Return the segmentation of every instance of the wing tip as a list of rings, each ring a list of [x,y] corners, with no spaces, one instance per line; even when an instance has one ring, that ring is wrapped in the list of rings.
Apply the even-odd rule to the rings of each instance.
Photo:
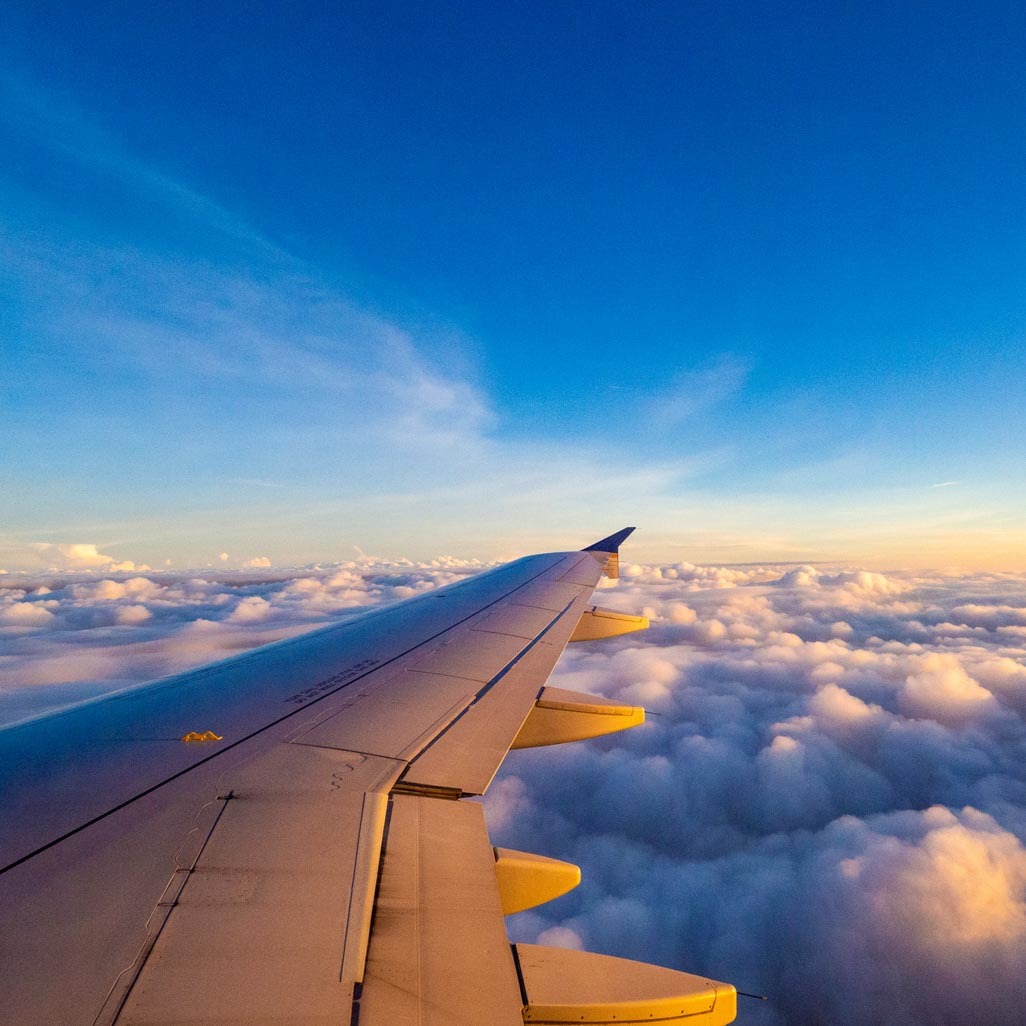
[[[616,553],[623,541],[637,529],[631,525],[582,549],[581,551],[590,552]]]

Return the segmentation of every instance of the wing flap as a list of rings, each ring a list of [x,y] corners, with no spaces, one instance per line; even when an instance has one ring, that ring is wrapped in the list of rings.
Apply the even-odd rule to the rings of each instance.
[[[489,843],[481,807],[475,803],[393,795],[374,921],[374,931],[356,1019],[365,1026],[523,1026],[520,986],[503,922],[492,847]]]
[[[349,1012],[354,980],[362,973],[362,957],[370,927],[370,902],[384,827],[384,797],[403,764],[356,753],[282,743],[225,777],[221,785],[224,810],[183,884],[114,1021],[120,1026],[177,1022],[338,1024]]]

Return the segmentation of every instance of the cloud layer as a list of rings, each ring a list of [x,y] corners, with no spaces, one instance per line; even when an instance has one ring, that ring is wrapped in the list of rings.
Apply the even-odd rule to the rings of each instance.
[[[685,565],[630,568],[608,604],[647,612],[657,620],[646,634],[567,651],[552,683],[642,703],[655,714],[638,730],[596,743],[514,754],[486,801],[495,841],[577,861],[585,869],[583,886],[559,902],[515,918],[510,929],[516,939],[567,944],[650,960],[734,981],[741,989],[770,996],[769,1004],[742,1000],[740,1021],[752,1023],[952,1023],[1017,1020],[1026,997],[1026,982],[1018,968],[1026,957],[1026,729],[1026,579],[1007,575],[918,577],[812,567],[714,568]]]
[[[90,549],[104,573],[50,571],[46,576],[4,575],[0,589],[0,723],[188,668],[309,629],[373,605],[408,598],[482,568],[480,564],[442,558],[430,564],[378,563],[371,559],[286,571],[268,570],[265,556],[247,560],[245,571],[210,570],[203,576],[158,573],[115,572],[116,565],[92,546],[72,546],[75,550]]]
[[[742,1000],[740,1022],[765,1024],[1015,1022],[1026,999],[1026,690],[1026,577],[1011,575],[911,575],[811,566],[703,567],[686,564],[625,567],[619,585],[598,595],[600,602],[653,617],[648,633],[568,649],[551,683],[642,703],[652,712],[645,727],[601,741],[512,754],[485,801],[494,843],[569,859],[583,866],[584,883],[566,898],[510,920],[513,938],[585,947],[705,973],[770,997],[769,1003]],[[96,571],[31,579],[8,575],[0,592],[0,721],[237,652],[384,601],[408,597],[480,568],[457,560],[397,564],[366,559],[299,570],[218,571],[200,577]]]

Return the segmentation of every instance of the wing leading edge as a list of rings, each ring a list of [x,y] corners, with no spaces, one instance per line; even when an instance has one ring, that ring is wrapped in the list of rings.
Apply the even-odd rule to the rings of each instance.
[[[641,709],[543,686],[566,643],[642,629],[648,621],[588,605],[593,589],[631,528],[581,550],[528,557],[404,603],[93,703],[0,731],[3,833],[0,837],[0,960],[6,981],[5,1014],[18,1024],[269,1023],[451,1024],[468,1023],[683,1021],[713,1025],[734,1019],[734,988],[681,973],[617,959],[508,943],[502,916],[563,894],[579,880],[578,868],[542,856],[492,849],[479,804],[464,799],[484,793],[509,748],[559,743],[633,726],[644,718]]]

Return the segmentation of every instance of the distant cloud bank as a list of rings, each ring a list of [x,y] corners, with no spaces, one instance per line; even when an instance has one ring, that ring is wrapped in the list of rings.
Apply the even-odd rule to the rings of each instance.
[[[104,572],[117,573],[137,571],[146,572],[150,570],[149,566],[128,561],[122,561],[100,551],[96,543],[70,543],[66,544],[34,543],[23,548],[22,554],[31,553],[32,561],[41,567],[45,567],[56,570],[83,571],[99,570]]]
[[[586,947],[710,974],[771,998],[769,1004],[742,1000],[740,1022],[751,1024],[1012,1022],[1020,1018],[1026,995],[1026,575],[889,574],[826,566],[713,567],[685,564],[625,567],[617,587],[598,593],[599,602],[652,616],[650,631],[610,642],[570,647],[552,679],[554,685],[620,697],[652,711],[645,727],[600,741],[512,754],[485,801],[494,842],[576,861],[584,870],[584,883],[564,899],[510,920],[514,939]],[[482,567],[455,559],[423,564],[360,561],[281,572],[254,556],[245,571],[212,570],[194,577],[123,569],[88,545],[59,554],[77,574],[5,575],[0,592],[0,722],[184,668],[455,580]]]

